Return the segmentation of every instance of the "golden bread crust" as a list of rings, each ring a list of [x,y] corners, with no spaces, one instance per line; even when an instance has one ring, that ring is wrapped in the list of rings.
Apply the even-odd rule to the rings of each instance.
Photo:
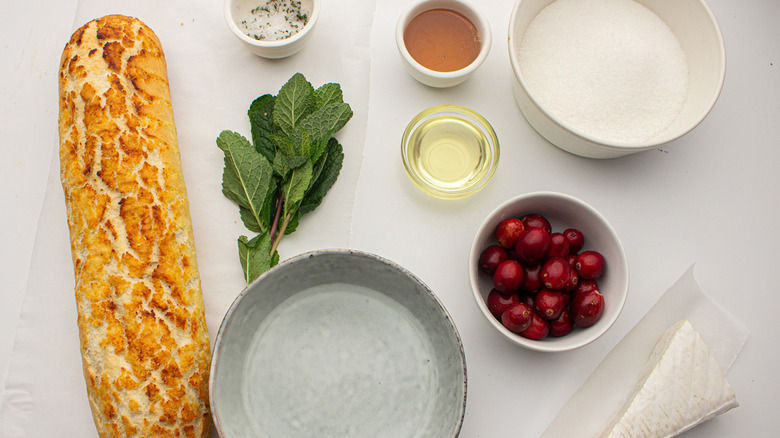
[[[159,40],[149,27],[135,18],[111,14],[89,22],[75,32],[62,53],[59,80],[60,108],[59,122],[61,179],[65,195],[75,276],[75,287],[83,367],[90,405],[100,437],[206,437],[210,431],[208,397],[209,341],[188,205],[174,123],[165,59]]]

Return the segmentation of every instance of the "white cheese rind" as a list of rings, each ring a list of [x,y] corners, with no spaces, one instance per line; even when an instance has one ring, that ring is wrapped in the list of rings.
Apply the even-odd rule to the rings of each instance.
[[[630,398],[601,435],[602,438],[663,438],[675,436],[738,405],[734,392],[712,356],[706,344],[688,321],[682,320],[666,331],[654,349],[647,366]]]

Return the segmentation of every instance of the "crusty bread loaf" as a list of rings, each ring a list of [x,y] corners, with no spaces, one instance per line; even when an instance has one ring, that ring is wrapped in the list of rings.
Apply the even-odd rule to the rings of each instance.
[[[65,195],[75,277],[75,288],[83,367],[90,405],[100,437],[205,437],[211,429],[208,396],[209,342],[186,193],[177,142],[164,55],[159,40],[150,28],[135,18],[113,15],[91,21],[76,31],[62,53],[59,78],[60,106],[59,120],[61,179]]]

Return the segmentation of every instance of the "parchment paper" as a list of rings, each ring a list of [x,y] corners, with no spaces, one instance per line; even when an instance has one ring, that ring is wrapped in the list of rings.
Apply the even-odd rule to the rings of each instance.
[[[701,335],[722,371],[726,373],[736,358],[748,337],[748,331],[743,325],[731,317],[726,310],[707,296],[698,285],[693,274],[695,266],[691,266],[682,276],[659,300],[625,337],[615,346],[585,382],[565,404],[543,434],[541,438],[575,437],[594,437],[600,433],[612,415],[630,394],[639,378],[642,369],[663,332],[679,320],[687,319]]]
[[[266,60],[249,53],[229,30],[223,17],[223,1],[89,1],[79,2],[72,30],[92,19],[114,12],[137,17],[151,27],[161,40],[166,56],[176,125],[190,205],[209,330],[213,341],[227,308],[244,286],[235,240],[242,234],[253,236],[240,221],[237,207],[221,194],[222,154],[214,141],[221,131],[229,128],[250,138],[247,110],[252,100],[265,93],[275,94],[291,75],[300,71],[315,87],[327,82],[339,82],[355,116],[337,136],[344,148],[345,160],[338,180],[317,210],[303,217],[297,231],[282,241],[279,250],[282,260],[313,249],[348,247],[353,200],[363,154],[368,101],[369,75],[369,40],[375,2],[344,0],[324,2],[319,22],[312,38],[301,52],[283,60]],[[59,178],[57,123],[55,114],[49,121],[51,146],[55,151],[31,261],[30,274],[8,374],[0,402],[0,436],[7,438],[30,437],[97,437],[87,401],[79,349],[75,306],[73,273],[62,189]],[[52,66],[59,65],[59,59],[51,59]],[[51,99],[58,99],[54,85]]]
[[[672,169],[679,175],[689,174],[686,151],[713,138],[732,138],[721,131],[703,129],[684,146],[608,162],[583,160],[550,146],[524,121],[508,89],[512,79],[504,42],[512,2],[483,2],[494,32],[494,47],[484,66],[468,82],[448,90],[432,89],[414,81],[399,60],[393,37],[396,18],[408,2],[344,0],[325,0],[319,27],[303,51],[288,59],[273,61],[258,58],[243,48],[225,26],[221,0],[155,2],[147,0],[129,2],[85,0],[76,9],[73,30],[90,19],[117,12],[138,16],[155,30],[166,51],[177,130],[191,207],[209,327],[213,339],[227,307],[244,286],[236,254],[236,237],[245,232],[236,207],[221,194],[222,155],[213,141],[223,128],[250,134],[246,111],[252,99],[264,93],[275,93],[293,72],[302,71],[312,83],[339,82],[356,115],[338,136],[345,149],[345,163],[338,181],[317,210],[305,216],[297,232],[284,240],[279,250],[283,259],[311,249],[346,246],[375,252],[406,267],[427,283],[443,302],[458,325],[469,365],[469,398],[462,437],[491,436],[491,431],[502,430],[507,410],[524,414],[535,436],[544,428],[545,414],[559,409],[539,399],[542,411],[529,414],[512,391],[524,389],[568,394],[581,382],[564,385],[573,380],[570,360],[596,364],[608,339],[574,352],[553,356],[538,354],[504,344],[474,306],[468,286],[466,260],[473,232],[487,213],[513,195],[538,190],[557,190],[583,197],[607,214],[632,250],[635,267],[654,262],[654,233],[631,231],[634,224],[647,225],[628,211],[622,199],[657,176]],[[0,437],[95,437],[80,366],[72,272],[62,191],[57,173],[59,164],[55,153],[35,244],[29,280],[9,372],[0,401]],[[459,103],[481,112],[493,124],[502,142],[502,162],[493,181],[478,195],[455,203],[429,198],[414,187],[403,172],[398,151],[402,129],[415,114],[433,104]],[[710,300],[696,288],[671,299],[669,318],[650,328],[658,332],[676,320],[674,313],[684,311],[714,350],[721,339],[708,333],[708,324],[722,325],[724,320],[707,321],[708,310],[697,318],[699,304]],[[547,432],[552,437],[568,409],[585,408],[580,418],[599,407],[576,401],[588,396],[587,388],[577,392]],[[667,257],[663,266],[688,266],[696,253],[682,252]],[[39,124],[48,128],[52,150],[57,149],[56,114]],[[678,205],[657,201],[654,193],[662,188],[652,185],[652,193],[639,190],[647,203],[664,208]],[[371,84],[371,126],[367,128],[369,80]],[[581,436],[582,421],[567,422],[578,431],[567,436]],[[613,183],[631,177],[630,192]],[[631,342],[633,353],[655,342]],[[549,388],[548,377],[553,375],[561,385]],[[372,34],[370,52],[381,54],[369,60],[369,39]],[[729,364],[736,353],[723,355]],[[55,84],[50,99],[57,100]]]

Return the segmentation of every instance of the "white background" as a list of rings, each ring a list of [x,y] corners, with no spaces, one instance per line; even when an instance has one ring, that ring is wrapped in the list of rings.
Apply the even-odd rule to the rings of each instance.
[[[323,204],[280,249],[283,258],[309,249],[344,246],[375,252],[408,268],[431,287],[452,315],[463,340],[469,372],[468,402],[462,437],[537,436],[598,363],[693,262],[700,287],[750,330],[750,338],[728,374],[742,406],[686,434],[691,437],[766,436],[780,427],[777,365],[780,361],[776,316],[780,303],[776,257],[780,236],[780,78],[777,65],[780,46],[780,2],[768,0],[746,2],[708,1],[724,35],[728,61],[726,80],[720,99],[707,119],[690,134],[661,148],[617,160],[599,161],[569,155],[546,142],[526,123],[511,96],[506,34],[513,0],[477,1],[491,22],[494,45],[486,62],[471,80],[453,89],[437,90],[420,85],[405,72],[393,40],[394,23],[406,2],[378,0],[374,9],[360,1],[324,0],[324,11],[334,14],[322,22],[314,37],[340,67],[323,66],[329,77],[310,64],[324,55],[311,47],[286,61],[270,62],[251,58],[228,33],[217,1],[179,5],[180,19],[152,18],[167,52],[179,139],[194,139],[192,152],[182,151],[212,332],[240,284],[237,261],[217,259],[216,255],[232,254],[240,224],[219,222],[222,217],[238,217],[219,193],[221,161],[212,139],[222,129],[244,130],[245,105],[228,109],[223,102],[198,98],[222,93],[247,99],[278,90],[281,78],[303,69],[312,82],[339,81],[356,114],[341,139],[347,156],[344,173]],[[631,287],[625,309],[610,333],[579,351],[555,355],[536,353],[515,347],[497,335],[476,308],[469,290],[466,263],[470,243],[481,219],[497,205],[516,194],[548,189],[577,196],[596,207],[610,220],[624,243],[631,270]],[[0,264],[3,276],[0,299],[0,383],[14,377],[7,372],[13,362],[36,356],[28,351],[32,341],[18,342],[17,329],[23,309],[34,315],[39,303],[63,303],[61,312],[73,316],[70,255],[62,244],[65,218],[50,165],[56,164],[57,72],[60,53],[71,32],[89,18],[93,7],[70,0],[58,2],[5,2],[0,35],[0,84],[0,203]],[[399,160],[399,140],[406,123],[420,110],[439,103],[459,103],[479,111],[493,124],[503,148],[500,167],[490,186],[470,199],[446,202],[427,197],[408,182]],[[52,413],[14,436],[48,436],[40,430],[91,430],[82,384],[75,382],[80,391],[38,395],[58,398],[87,415],[64,419]],[[75,316],[71,330],[34,340],[39,355],[69,371],[81,365],[55,352],[75,350]],[[159,17],[142,2],[116,3],[113,12]],[[204,46],[220,53],[195,53],[184,50],[194,42],[177,37],[176,29],[203,38]],[[65,280],[51,291],[33,287],[59,275]],[[350,7],[365,21],[349,23]],[[219,62],[238,63],[241,71],[219,66]],[[340,44],[338,37],[367,39]],[[0,436],[11,427],[0,423]],[[198,140],[195,134],[205,133],[210,138]]]

